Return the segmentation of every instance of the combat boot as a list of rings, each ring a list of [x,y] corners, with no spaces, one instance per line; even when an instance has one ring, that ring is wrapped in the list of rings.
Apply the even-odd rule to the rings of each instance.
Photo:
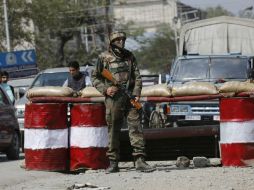
[[[144,156],[138,156],[135,161],[135,167],[137,171],[146,172],[151,172],[155,170],[156,169],[145,162]]]
[[[112,160],[110,160],[110,164],[108,168],[106,169],[106,173],[114,173],[119,172],[118,161]]]

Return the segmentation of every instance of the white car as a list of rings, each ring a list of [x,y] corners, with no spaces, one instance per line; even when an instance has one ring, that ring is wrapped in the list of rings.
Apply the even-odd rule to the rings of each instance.
[[[30,89],[34,87],[51,86],[63,86],[64,83],[67,79],[69,75],[69,68],[67,67],[62,67],[60,68],[53,68],[47,69],[41,72],[36,76],[28,89]],[[25,94],[22,98],[21,98],[15,103],[16,113],[22,136],[22,145],[23,143],[24,123],[25,105],[28,101]],[[83,66],[79,68],[81,72],[87,73],[86,84],[87,86],[91,86],[91,73],[94,67],[90,66]]]

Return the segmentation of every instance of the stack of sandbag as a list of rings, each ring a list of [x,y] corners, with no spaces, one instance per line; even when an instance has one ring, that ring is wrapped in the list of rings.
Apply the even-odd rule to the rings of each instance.
[[[87,97],[102,97],[103,95],[94,87],[87,87],[83,89],[80,91],[80,96],[84,98]]]
[[[204,95],[211,95],[218,94],[218,91],[215,85],[212,84],[207,82],[188,82],[182,85],[176,86],[175,85],[172,89],[172,96],[178,97],[176,96],[187,96]]]
[[[43,87],[35,87],[31,89],[28,90],[27,95],[26,93],[27,98],[40,97],[72,97],[74,92],[71,88],[67,87],[51,86],[45,86]]]
[[[254,83],[252,83],[249,81],[242,82],[238,81],[228,81],[230,82],[226,82],[221,86],[219,87],[219,91],[220,93],[235,92],[233,93],[247,92],[254,91]]]
[[[147,86],[142,88],[141,95],[141,96],[146,97],[152,96],[153,97],[164,97],[171,96],[171,88],[166,85],[168,84],[156,84],[158,85]]]

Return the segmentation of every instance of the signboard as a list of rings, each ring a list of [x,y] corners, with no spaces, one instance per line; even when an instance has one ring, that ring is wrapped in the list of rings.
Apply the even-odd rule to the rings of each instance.
[[[10,76],[10,78],[14,78],[23,77],[31,75],[37,74],[38,71],[36,61],[36,56],[34,48],[29,50],[17,51],[0,53],[0,69],[8,72]]]

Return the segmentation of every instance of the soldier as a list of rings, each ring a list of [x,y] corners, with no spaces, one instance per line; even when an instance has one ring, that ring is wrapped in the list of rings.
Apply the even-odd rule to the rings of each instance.
[[[98,59],[95,70],[92,75],[92,80],[93,84],[105,97],[106,115],[106,119],[108,127],[109,141],[107,155],[110,161],[110,165],[105,172],[109,173],[118,172],[119,170],[118,164],[119,160],[120,144],[120,131],[123,124],[124,117],[127,117],[127,121],[129,132],[130,142],[133,148],[133,155],[134,157],[136,170],[147,172],[155,170],[154,168],[148,165],[144,160],[145,154],[145,143],[142,129],[140,123],[140,115],[137,109],[134,108],[130,102],[130,100],[124,91],[102,76],[101,73],[104,68],[109,70],[118,83],[126,89],[131,95],[135,97],[135,101],[139,101],[139,99],[142,87],[142,82],[136,60],[132,53],[124,48],[125,44],[126,36],[125,32],[112,32],[109,37],[109,50],[101,54]]]

